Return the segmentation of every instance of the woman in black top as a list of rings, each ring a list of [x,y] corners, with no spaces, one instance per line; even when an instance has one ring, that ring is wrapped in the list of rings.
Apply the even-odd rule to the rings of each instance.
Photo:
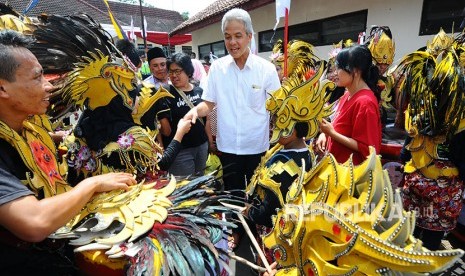
[[[172,85],[170,85],[170,93],[175,97],[167,99],[171,115],[170,126],[171,124],[172,134],[176,132],[178,122],[192,107],[197,105],[202,101],[201,97],[203,92],[202,88],[194,86],[190,81],[192,77],[194,70],[190,57],[183,53],[177,53],[168,61],[169,75]],[[182,141],[182,148],[174,161],[167,171],[177,176],[200,175],[203,173],[208,155],[208,138],[205,129],[203,119],[199,119],[196,123],[192,125],[190,132],[185,135]],[[164,137],[163,144],[170,144],[173,136]]]

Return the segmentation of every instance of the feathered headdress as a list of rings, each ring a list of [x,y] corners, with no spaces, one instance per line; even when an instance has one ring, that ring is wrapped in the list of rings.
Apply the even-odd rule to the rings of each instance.
[[[63,98],[69,102],[78,106],[85,106],[91,109],[107,105],[112,98],[118,95],[122,97],[125,105],[132,110],[132,101],[128,92],[134,88],[135,74],[125,61],[122,54],[117,50],[108,34],[102,29],[100,25],[85,14],[73,16],[44,15],[40,16],[40,23],[36,25],[33,34],[37,41],[30,49],[37,57],[44,69],[45,73],[60,73],[69,72],[69,76],[63,90]]]
[[[281,39],[279,39],[275,44],[273,47],[271,56],[270,57],[271,62],[276,65],[283,67],[284,58],[283,49],[283,43]]]
[[[461,120],[465,113],[465,80],[463,77],[464,72],[460,57],[462,56],[465,49],[463,45],[453,44],[446,38],[442,34],[438,34],[437,39],[433,40],[437,43],[429,43],[430,47],[434,44],[439,46],[433,47],[434,51],[417,51],[406,56],[402,59],[397,69],[404,77],[400,87],[403,99],[408,100],[407,120],[406,124],[408,128],[414,128],[415,132],[432,137],[439,136],[444,136],[446,139],[451,137],[457,130]],[[444,45],[449,45],[449,47],[444,49]],[[433,52],[439,56],[432,55]]]
[[[21,19],[19,14],[11,7],[3,3],[0,3],[0,30],[5,29],[14,30],[24,34],[30,33],[30,28],[26,25],[32,23],[31,19],[25,16]]]
[[[308,80],[314,73],[314,71],[317,66],[317,61],[319,60],[315,55],[313,51],[313,46],[306,42],[298,40],[293,40],[288,43],[288,77],[292,77],[294,75],[301,81]],[[321,64],[318,65],[321,66]]]
[[[348,39],[344,41],[342,40],[336,44],[333,44],[333,47],[329,53],[328,63],[327,67],[330,68],[335,66],[335,61],[338,54],[342,49],[347,48],[353,45],[355,43],[350,39]]]
[[[218,199],[229,196],[215,190],[216,180],[214,176],[209,175],[189,181],[175,183],[174,176],[166,186],[164,181],[147,183],[148,179],[128,188],[128,191],[120,190],[96,194],[73,220],[53,234],[53,238],[74,238],[71,244],[79,247],[78,251],[90,251],[85,256],[91,263],[97,258],[110,267],[117,263],[126,275],[146,274],[151,275],[202,275],[207,271],[212,275],[219,275],[226,255],[214,245],[223,238],[223,229],[234,227],[233,223],[223,221],[217,213],[230,212],[229,208],[220,205]],[[103,106],[118,95],[126,99],[134,74],[125,64],[104,34],[93,28],[100,28],[87,16],[69,17],[43,16],[39,25],[31,27],[37,41],[30,50],[36,54],[47,72],[68,73],[66,77],[65,94],[70,103],[87,106],[87,110]],[[52,129],[47,116],[34,116],[24,124],[24,130],[20,135],[4,124],[0,124],[0,136],[15,147],[32,173],[29,180],[31,189],[37,193],[43,190],[46,197],[62,193],[72,188],[62,179],[65,174],[54,158],[58,154],[49,133]],[[152,158],[146,162],[151,162],[157,158],[158,150],[154,145],[153,137],[144,133],[141,127],[135,126],[124,132],[118,141],[107,145],[103,150],[103,154],[121,149],[120,154],[133,149],[131,154],[124,155],[132,161],[148,151]],[[91,154],[88,148],[82,146],[77,153],[91,168]],[[148,98],[149,90],[143,88],[142,107],[149,108],[155,101]],[[120,258],[118,262],[114,262],[103,254],[98,254],[103,248],[111,259]],[[109,170],[101,169],[98,173],[104,173]]]
[[[318,58],[314,55],[313,50],[313,46],[306,42],[298,40],[293,40],[288,43],[287,49],[288,53],[287,62],[288,70],[286,78],[296,75],[300,81],[304,81],[310,78],[314,71]],[[284,62],[283,47],[283,42],[279,39],[273,47],[273,52],[270,58],[273,63],[282,67]]]

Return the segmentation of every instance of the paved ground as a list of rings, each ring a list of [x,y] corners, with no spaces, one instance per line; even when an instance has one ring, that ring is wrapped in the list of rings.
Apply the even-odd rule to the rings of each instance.
[[[465,275],[465,256],[446,271],[438,274],[433,274],[436,276],[454,276]],[[253,276],[257,275],[248,267],[231,259],[231,267],[233,271],[233,275],[242,276]],[[236,250],[236,254],[251,261],[253,260],[252,254],[249,248],[250,248],[251,244],[248,238],[244,237],[239,245],[238,249]],[[444,248],[460,248],[465,250],[465,242],[460,241],[451,234],[449,234],[443,242]]]

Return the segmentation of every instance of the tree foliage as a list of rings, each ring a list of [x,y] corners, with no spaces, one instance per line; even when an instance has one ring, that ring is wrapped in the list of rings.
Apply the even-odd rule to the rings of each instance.
[[[185,11],[187,12],[182,12],[181,15],[183,19],[183,21],[185,21],[189,19],[189,12]]]

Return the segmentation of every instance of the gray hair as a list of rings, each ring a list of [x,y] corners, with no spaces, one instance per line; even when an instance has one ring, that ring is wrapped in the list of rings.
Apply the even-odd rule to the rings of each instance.
[[[239,21],[243,23],[247,34],[254,34],[253,30],[251,18],[248,12],[242,9],[238,8],[235,8],[230,10],[223,16],[222,21],[222,32],[224,35],[225,28],[227,24],[231,21]]]
[[[12,82],[16,81],[15,77],[16,71],[20,64],[16,59],[14,52],[15,49],[24,48],[28,47],[34,40],[29,37],[27,37],[18,32],[11,30],[2,30],[0,33],[0,79],[3,79]]]

